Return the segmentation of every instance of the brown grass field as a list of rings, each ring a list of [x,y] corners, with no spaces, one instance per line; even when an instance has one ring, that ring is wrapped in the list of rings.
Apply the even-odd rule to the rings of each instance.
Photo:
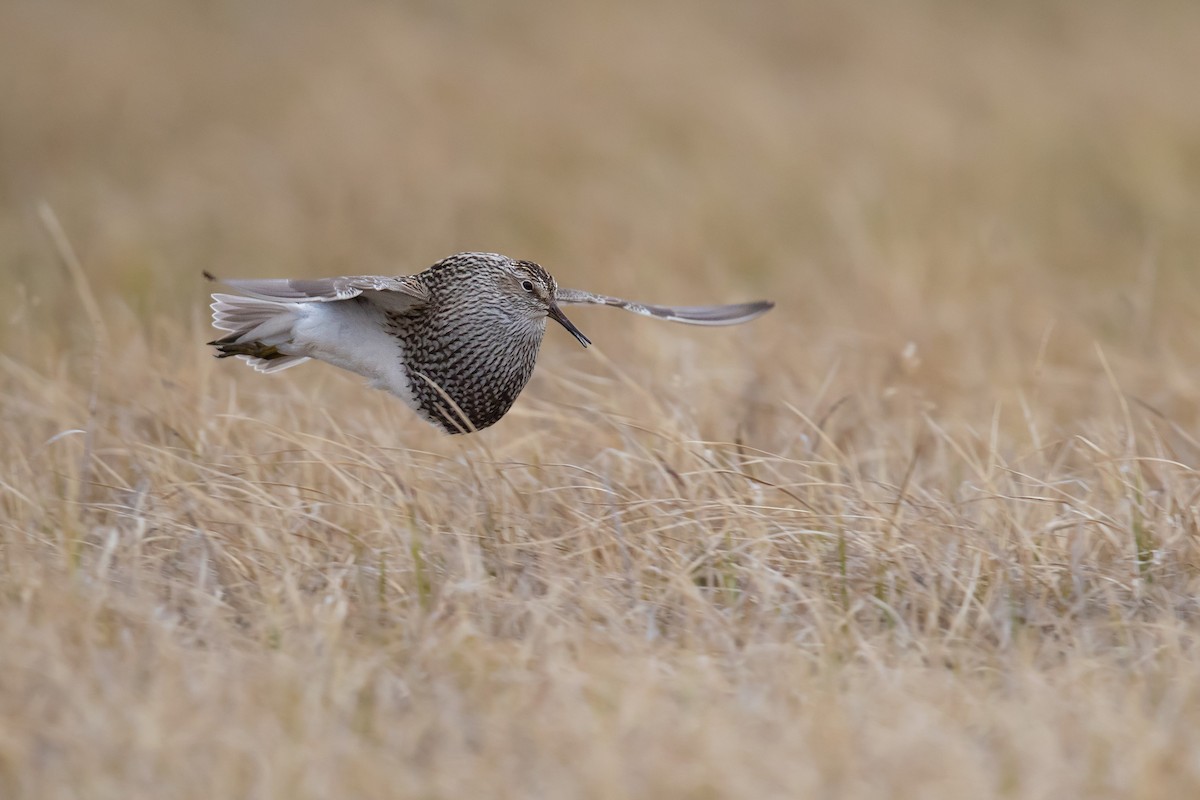
[[[64,798],[1185,798],[1200,794],[1200,4],[1190,1],[635,2],[214,2],[8,0],[0,5],[0,524],[0,798]],[[536,375],[506,419],[476,437],[441,436],[396,401],[321,363],[269,377],[210,357],[205,270],[231,277],[404,274],[465,249],[494,250],[544,263],[564,285],[676,304],[774,298],[779,308],[748,327],[695,330],[586,307],[571,315],[597,346],[584,352],[559,328],[549,330]]]

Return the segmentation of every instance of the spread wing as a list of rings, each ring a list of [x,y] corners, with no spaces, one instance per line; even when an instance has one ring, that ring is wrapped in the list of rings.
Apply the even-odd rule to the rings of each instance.
[[[738,304],[703,306],[667,306],[646,304],[580,290],[559,288],[555,299],[561,304],[591,304],[611,306],[642,315],[679,323],[708,326],[722,326],[739,324],[753,320],[773,308],[775,303],[768,301],[760,301]]]
[[[391,277],[383,276],[345,276],[320,279],[268,279],[220,280],[226,285],[244,295],[263,300],[292,303],[333,302],[364,296],[398,310],[408,309],[425,302],[429,299],[428,289],[414,276]],[[208,272],[204,274],[210,280],[218,280]]]

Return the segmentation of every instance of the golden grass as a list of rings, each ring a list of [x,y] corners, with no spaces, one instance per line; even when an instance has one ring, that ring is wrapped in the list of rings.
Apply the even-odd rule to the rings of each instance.
[[[0,347],[0,787],[3,798],[1193,797],[1200,788],[1200,436],[1197,254],[1200,250],[1200,6],[1194,3],[587,3],[187,3],[12,1],[0,6],[0,275],[6,288]],[[474,438],[442,437],[397,403],[319,364],[267,378],[210,357],[202,268],[228,277],[412,271],[460,249],[491,249],[541,261],[566,285],[679,304],[771,296],[779,309],[745,329],[685,330],[596,309],[574,315],[598,346],[585,352],[551,330],[536,376],[508,418]],[[83,278],[64,268],[65,241],[78,252]]]

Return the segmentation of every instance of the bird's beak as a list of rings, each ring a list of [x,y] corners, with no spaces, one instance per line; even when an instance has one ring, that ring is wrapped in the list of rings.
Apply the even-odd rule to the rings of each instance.
[[[558,322],[570,333],[577,339],[582,346],[586,348],[591,342],[565,315],[556,303],[550,302],[548,315]]]

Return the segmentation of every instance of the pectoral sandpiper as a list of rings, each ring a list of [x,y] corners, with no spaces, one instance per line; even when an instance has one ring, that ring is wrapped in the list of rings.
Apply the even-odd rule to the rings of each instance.
[[[731,305],[676,307],[643,304],[584,291],[559,288],[554,278],[537,264],[491,253],[467,252],[447,257],[420,273],[403,277],[357,276],[310,280],[296,279],[229,280],[223,282],[241,294],[213,294],[213,325],[229,334],[212,342],[218,357],[241,356],[259,372],[276,372],[315,358],[366,377],[372,386],[394,393],[425,420],[450,433],[470,432],[493,425],[509,410],[531,376],[549,316],[559,323],[585,347],[591,342],[562,312],[560,304],[602,304],[669,321],[708,326],[732,325],[752,320],[774,307],[765,301]]]

